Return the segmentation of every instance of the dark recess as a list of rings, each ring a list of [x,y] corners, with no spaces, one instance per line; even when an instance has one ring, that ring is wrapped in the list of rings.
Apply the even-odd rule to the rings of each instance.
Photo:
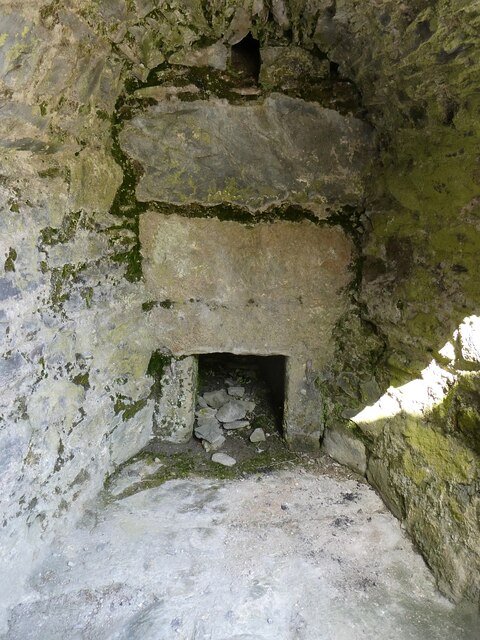
[[[253,37],[250,33],[238,43],[232,46],[231,51],[231,65],[232,69],[245,79],[258,83],[261,65],[260,44],[258,40]]]
[[[259,410],[264,410],[271,415],[278,430],[282,431],[284,401],[285,395],[285,356],[256,356],[236,355],[229,353],[212,353],[199,355],[199,393],[224,387],[226,378],[238,379],[240,385],[246,387],[246,396],[252,395],[256,398],[262,398],[262,407],[258,406],[255,412],[258,416]],[[242,378],[247,378],[251,382],[241,383]]]

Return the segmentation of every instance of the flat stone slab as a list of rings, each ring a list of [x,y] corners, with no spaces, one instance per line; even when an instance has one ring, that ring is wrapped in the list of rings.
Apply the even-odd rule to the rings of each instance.
[[[228,389],[228,393],[231,397],[232,396],[239,398],[243,397],[245,393],[245,389],[244,387],[236,386],[230,386]]]
[[[245,403],[238,400],[230,400],[217,411],[216,417],[220,422],[225,423],[230,423],[244,418],[247,412],[247,408],[245,407]]]
[[[211,460],[216,463],[226,466],[230,467],[235,465],[236,464],[236,460],[232,457],[226,454],[222,453],[215,453],[214,455],[213,453]]]
[[[216,424],[212,422],[212,423],[201,426],[195,428],[195,435],[199,438],[205,440],[211,444],[215,444],[222,440],[224,441],[224,437],[220,427],[219,428],[218,421]]]
[[[198,427],[202,427],[212,425],[210,426],[220,427],[220,423],[219,422],[216,418],[215,416],[208,416],[204,417],[197,417],[196,420]]]
[[[210,418],[215,417],[217,409],[212,408],[213,407],[208,407],[203,407],[199,409],[195,412],[196,417],[199,418]]]
[[[206,440],[202,440],[202,445],[206,452],[208,453],[214,451],[216,451],[222,447],[226,441],[225,437],[223,435],[222,437],[216,440],[214,441],[216,442],[211,443]]]
[[[222,389],[214,391],[204,393],[203,396],[204,399],[210,407],[217,409],[221,407],[230,400],[230,398],[226,390]]]
[[[250,436],[250,441],[253,443],[263,442],[267,440],[266,439],[265,432],[260,428],[256,428],[252,433]]]
[[[223,423],[222,427],[226,430],[235,430],[243,428],[250,426],[250,422],[247,420],[238,420],[233,422],[227,423]]]
[[[153,106],[126,123],[120,135],[121,146],[126,153],[141,164],[144,170],[136,191],[139,201],[160,201],[180,205],[199,203],[209,206],[226,202],[247,207],[253,211],[288,202],[311,207],[321,218],[327,215],[326,210],[359,203],[363,193],[362,171],[372,153],[372,130],[364,122],[312,103],[278,94],[273,94],[260,104],[232,105],[224,100],[214,100],[189,102],[171,101]]]

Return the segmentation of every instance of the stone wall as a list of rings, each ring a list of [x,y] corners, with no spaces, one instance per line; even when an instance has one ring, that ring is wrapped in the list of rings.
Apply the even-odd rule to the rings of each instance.
[[[0,10],[0,133],[3,273],[0,279],[2,412],[3,536],[9,591],[2,601],[15,600],[25,571],[54,532],[76,518],[85,502],[100,489],[106,473],[141,448],[151,435],[155,379],[151,361],[158,342],[147,319],[153,302],[143,283],[138,220],[149,207],[135,191],[142,172],[119,146],[119,131],[140,105],[132,93],[141,89],[153,105],[152,86],[180,87],[186,98],[202,98],[246,99],[228,79],[206,74],[195,64],[201,59],[222,75],[228,48],[251,31],[270,52],[266,59],[284,61],[263,72],[264,91],[281,91],[296,99],[309,99],[354,115],[366,114],[379,133],[380,159],[373,171],[367,191],[357,182],[355,196],[366,201],[355,211],[340,207],[334,211],[355,246],[363,245],[363,274],[356,264],[356,289],[335,332],[337,358],[319,380],[319,392],[329,405],[328,428],[337,443],[349,442],[351,459],[360,463],[416,540],[446,591],[455,598],[478,599],[480,567],[478,537],[478,360],[453,357],[441,349],[452,341],[452,332],[477,311],[480,293],[477,275],[479,195],[478,137],[479,16],[475,1],[367,0],[359,5],[351,0],[270,2],[233,0],[224,2],[132,0],[118,1],[39,1],[26,3],[4,1]],[[350,420],[382,397],[387,388],[423,379],[419,373],[434,359],[443,369],[435,371],[443,391],[410,418],[407,404],[371,431]],[[276,56],[288,46],[289,56]],[[192,48],[200,52],[192,63]]]

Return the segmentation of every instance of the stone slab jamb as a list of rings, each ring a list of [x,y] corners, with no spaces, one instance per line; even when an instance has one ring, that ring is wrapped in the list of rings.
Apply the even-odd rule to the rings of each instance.
[[[299,359],[294,357],[286,357],[285,398],[283,432],[285,438],[290,447],[297,450],[318,450],[320,446],[320,439],[323,433],[323,403],[321,394],[315,383],[316,375],[312,361]]]
[[[198,358],[193,355],[179,358],[173,358],[170,364],[165,370],[161,379],[161,393],[155,408],[153,421],[154,425],[153,430],[154,436],[164,441],[174,443],[184,443],[189,441],[193,435],[195,406],[198,382]]]

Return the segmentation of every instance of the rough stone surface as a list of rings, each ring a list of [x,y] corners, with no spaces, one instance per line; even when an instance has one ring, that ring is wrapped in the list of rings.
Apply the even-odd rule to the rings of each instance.
[[[184,50],[178,53],[172,55],[169,59],[169,64],[177,64],[185,66],[191,66],[198,67],[209,66],[219,70],[225,70],[227,65],[228,49],[223,43],[216,43],[206,48],[187,51]]]
[[[480,369],[480,316],[471,316],[465,318],[453,336],[456,341],[458,353],[455,364],[458,369],[476,370]]]
[[[228,202],[247,207],[255,211],[286,202],[304,205],[314,210],[320,218],[327,216],[326,208],[338,209],[346,205],[357,205],[362,197],[362,173],[372,150],[370,128],[362,122],[310,103],[280,95],[272,95],[261,104],[253,106],[233,106],[223,101],[197,101],[193,103],[163,103],[153,107],[127,124],[121,135],[121,143],[124,150],[143,166],[144,172],[137,186],[137,197],[143,201],[155,200],[175,204],[198,203],[210,205]]]
[[[9,612],[8,640],[66,639],[76,635],[85,638],[115,637],[124,640],[151,640],[195,637],[275,640],[301,637],[305,640],[369,639],[376,638],[411,640],[477,640],[478,617],[456,609],[436,591],[429,571],[396,521],[372,490],[356,481],[291,472],[276,472],[231,482],[195,478],[171,482],[110,504],[93,505],[72,533],[58,537],[44,561],[32,569],[28,596]]]
[[[241,398],[244,396],[245,392],[245,387],[231,386],[228,389],[228,394],[231,396],[238,397],[236,398]]]
[[[213,421],[200,426],[195,428],[195,435],[200,438],[214,445],[220,441],[220,440],[225,441],[218,421]]]
[[[332,431],[326,428],[322,445],[325,452],[338,462],[347,466],[365,476],[367,466],[366,449],[363,443],[346,430],[342,431],[338,430]]]
[[[217,453],[212,455],[212,461],[214,462],[228,467],[233,466],[236,464],[236,460],[232,457],[226,454],[222,453]]]
[[[238,421],[223,423],[222,427],[226,430],[234,430],[244,428],[249,426],[250,424],[248,420],[236,420]]]
[[[147,373],[153,352],[162,347],[161,331],[170,332],[168,300],[151,295],[142,284],[138,234],[140,209],[119,187],[128,167],[114,140],[112,125],[127,119],[131,101],[119,112],[114,108],[128,78],[129,86],[147,78],[151,69],[178,53],[180,58],[210,42],[237,43],[251,30],[263,48],[293,46],[323,52],[344,78],[357,84],[370,120],[379,132],[381,158],[372,171],[364,202],[369,219],[362,220],[362,282],[354,305],[335,327],[336,354],[325,318],[314,316],[318,345],[328,345],[328,360],[310,365],[306,356],[289,368],[293,394],[316,397],[317,401],[297,408],[295,424],[307,424],[308,437],[320,438],[318,415],[333,429],[378,400],[387,389],[415,380],[433,356],[443,363],[442,350],[456,328],[478,311],[480,302],[478,217],[479,77],[480,70],[478,1],[366,0],[320,0],[314,2],[229,0],[213,11],[209,2],[172,0],[159,9],[155,0],[120,2],[81,0],[65,3],[42,0],[21,3],[5,0],[0,6],[0,161],[1,256],[0,313],[2,404],[1,460],[2,464],[2,549],[4,560],[1,601],[6,604],[20,599],[22,579],[56,531],[67,531],[83,507],[102,486],[106,473],[147,444],[160,381]],[[447,358],[457,377],[443,398],[423,415],[389,414],[362,429],[370,451],[369,473],[425,554],[443,589],[453,597],[478,601],[478,552],[472,541],[478,538],[478,480],[466,462],[478,456],[479,384],[475,367]],[[157,99],[228,97],[197,68],[195,82],[178,74],[156,87]],[[200,311],[217,331],[214,312],[206,305]],[[349,230],[356,227],[346,213],[343,222]],[[250,309],[255,323],[263,315]],[[265,112],[259,103],[247,108]],[[270,327],[281,313],[268,317]],[[124,184],[135,187],[131,174]]]
[[[171,363],[164,371],[160,381],[161,389],[161,395],[157,398],[154,415],[154,424],[153,433],[167,442],[178,443],[187,442],[193,435],[195,403],[197,390],[198,362],[193,356],[177,359],[172,359]]]
[[[256,443],[263,442],[267,439],[266,438],[264,431],[260,428],[256,428],[252,433],[249,438],[252,443]]]
[[[219,421],[213,416],[199,416],[196,418],[196,422],[200,428],[206,425],[219,425]]]
[[[211,392],[206,392],[203,397],[209,406],[213,408],[218,409],[224,405],[224,404],[230,400],[228,393],[223,389]]]
[[[245,416],[247,412],[245,405],[239,401],[235,400],[230,400],[225,404],[217,411],[216,416],[219,421],[223,423],[230,423],[238,420],[242,420]]]
[[[159,338],[168,350],[176,354],[189,353],[227,352],[249,354],[283,354],[288,356],[286,390],[287,399],[284,428],[287,438],[301,446],[318,447],[322,429],[322,400],[315,385],[316,377],[331,358],[333,326],[348,305],[343,289],[351,279],[349,265],[353,249],[351,241],[339,227],[321,227],[310,222],[291,222],[259,223],[249,228],[237,222],[163,215],[152,211],[142,215],[140,232],[147,290],[154,299],[173,301],[170,308],[157,307],[151,313],[161,331]],[[226,420],[242,419],[244,414]]]

